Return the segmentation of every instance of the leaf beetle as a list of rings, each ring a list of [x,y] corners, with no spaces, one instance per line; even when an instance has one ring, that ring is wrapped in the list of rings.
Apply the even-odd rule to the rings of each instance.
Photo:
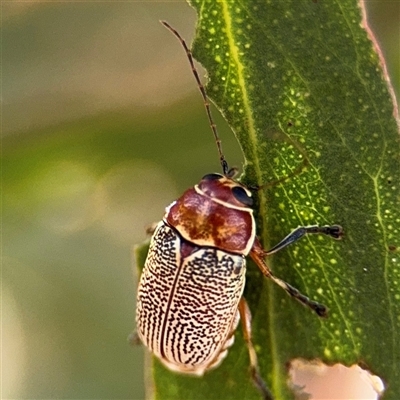
[[[163,219],[156,226],[151,240],[148,255],[140,278],[137,295],[136,322],[138,339],[167,367],[173,371],[200,376],[221,363],[234,341],[234,333],[241,319],[244,338],[248,348],[250,363],[251,377],[264,399],[273,399],[272,395],[259,373],[257,357],[252,341],[251,328],[251,314],[243,294],[246,276],[246,257],[250,256],[264,275],[285,290],[288,294],[313,310],[320,316],[326,316],[327,310],[324,305],[311,300],[289,284],[275,276],[264,261],[265,257],[282,249],[307,234],[324,234],[339,240],[343,233],[340,225],[324,226],[307,226],[297,228],[269,251],[265,251],[256,236],[256,226],[252,206],[253,202],[251,190],[234,179],[235,169],[230,170],[222,152],[221,143],[211,115],[208,99],[193,62],[191,51],[177,31],[164,21],[160,22],[179,39],[184,48],[202,97],[217,146],[223,174],[213,173],[205,175],[198,184],[184,192],[182,196],[167,207]]]

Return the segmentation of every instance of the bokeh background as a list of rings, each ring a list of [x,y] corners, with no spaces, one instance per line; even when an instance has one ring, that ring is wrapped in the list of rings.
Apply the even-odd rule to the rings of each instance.
[[[176,39],[158,23],[159,19],[167,19],[189,42],[194,35],[195,13],[183,0],[171,2],[12,2],[2,3],[2,259],[2,399],[143,399],[143,349],[129,347],[126,336],[133,330],[136,280],[132,266],[132,246],[146,239],[145,228],[161,218],[165,207],[185,189],[206,173],[220,170],[217,154],[200,97],[183,51]],[[382,47],[398,99],[400,90],[400,2],[380,0],[368,2],[369,18]],[[224,150],[230,163],[240,167],[242,160],[240,151],[225,122],[214,112],[223,141]]]

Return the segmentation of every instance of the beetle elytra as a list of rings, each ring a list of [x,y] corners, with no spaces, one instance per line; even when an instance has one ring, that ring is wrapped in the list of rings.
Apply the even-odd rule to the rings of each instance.
[[[244,337],[249,353],[251,376],[264,399],[272,399],[272,395],[260,374],[255,350],[252,342],[251,327],[251,314],[243,294],[245,283],[246,257],[251,256],[263,274],[285,290],[288,294],[313,310],[320,316],[326,316],[327,310],[325,306],[308,298],[292,286],[275,276],[264,261],[265,256],[275,253],[307,234],[324,234],[338,240],[342,235],[342,229],[339,225],[325,226],[309,226],[297,228],[269,251],[264,250],[256,236],[256,227],[252,206],[252,193],[247,187],[233,179],[236,170],[229,168],[222,152],[221,143],[211,115],[208,99],[193,62],[191,51],[177,31],[165,22],[161,23],[179,39],[185,51],[201,93],[217,146],[223,174],[206,174],[198,184],[188,190],[178,199],[168,206],[161,222],[155,227],[148,254],[138,287],[136,316],[137,334],[143,344],[171,370],[199,376],[220,364],[234,341],[234,333],[241,319]]]

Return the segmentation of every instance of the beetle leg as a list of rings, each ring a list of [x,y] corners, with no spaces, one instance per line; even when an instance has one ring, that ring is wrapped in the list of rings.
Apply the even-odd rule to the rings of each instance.
[[[321,317],[327,317],[327,307],[324,305],[315,301],[311,300],[297,289],[286,282],[276,277],[272,272],[264,260],[266,253],[262,248],[257,238],[254,243],[253,247],[250,252],[250,256],[260,269],[264,276],[270,279],[275,283],[285,290],[288,294],[296,299],[304,305],[310,308],[314,311]]]
[[[324,234],[331,237],[335,239],[340,239],[343,235],[343,229],[340,225],[324,226],[320,227],[316,225],[311,226],[302,226],[297,228],[288,235],[281,241],[271,249],[265,252],[265,255],[270,255],[275,253],[308,234]]]
[[[247,345],[250,361],[250,365],[251,377],[255,385],[261,393],[264,400],[273,400],[273,397],[265,382],[261,377],[259,371],[257,355],[252,342],[251,325],[251,313],[246,300],[243,296],[239,303],[238,310],[239,310],[243,332],[244,339]]]
[[[129,344],[132,346],[134,346],[141,345],[142,343],[140,338],[137,332],[135,331],[130,334],[129,335],[127,339]]]
[[[160,222],[155,222],[150,225],[146,227],[146,233],[147,235],[152,236],[154,233],[159,223]]]

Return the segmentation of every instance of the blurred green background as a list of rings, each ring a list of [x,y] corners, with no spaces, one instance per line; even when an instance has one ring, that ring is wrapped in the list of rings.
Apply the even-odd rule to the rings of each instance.
[[[144,399],[143,374],[143,348],[130,348],[126,339],[133,329],[136,279],[132,266],[132,245],[146,240],[145,228],[162,217],[165,206],[206,173],[220,170],[217,154],[202,103],[182,48],[173,36],[159,24],[158,19],[167,19],[190,42],[194,32],[195,13],[184,1],[166,2],[67,3],[11,2],[2,4],[2,251],[2,399]],[[368,3],[371,23],[381,44],[398,98],[400,89],[400,2],[382,1]],[[226,124],[215,114],[229,163],[240,167],[242,160],[240,151]]]

